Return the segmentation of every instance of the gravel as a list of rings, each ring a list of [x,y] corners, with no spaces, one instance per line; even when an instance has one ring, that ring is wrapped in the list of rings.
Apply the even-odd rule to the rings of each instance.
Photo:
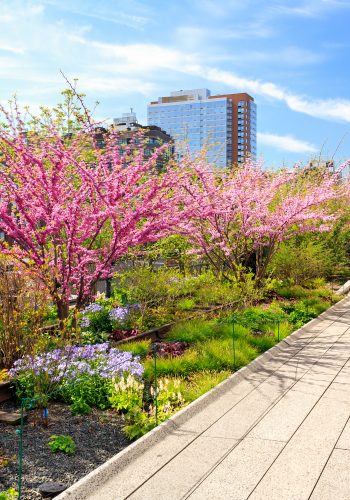
[[[48,427],[44,427],[42,423],[38,423],[38,410],[31,411],[24,426],[23,443],[23,454],[22,499],[35,500],[42,498],[38,491],[40,484],[49,481],[62,482],[69,486],[100,465],[127,446],[131,442],[122,434],[123,417],[117,414],[112,410],[103,411],[95,410],[88,416],[74,416],[68,406],[61,404],[52,404],[49,409],[50,413]],[[0,423],[0,492],[11,487],[17,488],[18,478],[19,435],[15,431],[20,428]],[[52,453],[47,444],[51,435],[70,435],[74,440],[77,446],[75,455],[67,455],[63,453]],[[18,409],[13,402],[0,403],[0,410],[14,411]],[[1,457],[10,458],[9,464],[3,466]]]

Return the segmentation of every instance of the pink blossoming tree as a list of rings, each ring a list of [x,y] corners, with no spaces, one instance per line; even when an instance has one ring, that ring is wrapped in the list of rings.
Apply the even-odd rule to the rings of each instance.
[[[176,209],[178,199],[174,189],[178,182],[178,177],[171,168],[160,175],[156,167],[157,158],[164,153],[164,147],[157,149],[146,161],[141,139],[138,147],[122,150],[115,135],[111,133],[106,139],[106,147],[101,149],[96,143],[96,135],[90,125],[74,133],[73,137],[64,140],[52,121],[39,132],[28,135],[19,115],[13,117],[7,114],[7,126],[0,127],[0,229],[10,238],[11,244],[1,243],[0,251],[18,261],[36,275],[48,290],[57,307],[62,326],[68,316],[69,300],[72,294],[77,295],[77,308],[81,308],[89,299],[94,285],[99,279],[111,276],[113,263],[126,254],[131,247],[155,241],[167,235],[184,214]]]
[[[260,283],[266,275],[268,265],[281,242],[295,235],[310,232],[328,230],[328,224],[334,217],[327,209],[327,203],[335,197],[339,191],[339,175],[318,171],[316,182],[314,175],[306,169],[297,169],[293,171],[268,172],[255,163],[247,162],[243,167],[229,172],[216,170],[207,165],[203,159],[190,168],[192,175],[184,177],[183,192],[183,204],[192,210],[191,218],[181,224],[182,232],[186,234],[198,253],[209,261],[220,276],[240,281],[244,280],[244,274],[251,267],[255,272],[256,284]]]

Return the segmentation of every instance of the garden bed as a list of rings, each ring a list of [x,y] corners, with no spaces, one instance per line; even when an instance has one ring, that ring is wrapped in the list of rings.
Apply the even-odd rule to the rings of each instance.
[[[31,500],[42,498],[38,491],[40,484],[49,481],[61,482],[69,486],[126,447],[130,442],[122,432],[123,417],[112,411],[101,411],[94,409],[90,415],[84,416],[74,416],[68,406],[60,404],[51,404],[50,409],[50,416],[48,428],[38,425],[34,426],[34,413],[29,413],[28,422],[24,425],[23,442],[23,478],[22,499]],[[0,491],[13,487],[17,489],[18,475],[19,436],[16,432],[16,428],[0,423],[0,449],[1,455],[9,459],[9,464],[3,465],[0,461]],[[70,435],[76,443],[76,452],[72,455],[67,455],[63,453],[53,453],[48,446],[50,435]],[[19,408],[12,402],[0,403],[0,410],[13,410]]]
[[[17,374],[17,397],[48,396],[50,415],[49,428],[33,425],[35,415],[31,411],[24,432],[23,498],[33,499],[40,498],[38,487],[45,481],[63,482],[69,486],[138,438],[217,385],[233,372],[246,365],[299,327],[318,315],[337,300],[326,286],[311,289],[296,286],[286,288],[280,287],[267,297],[267,302],[230,312],[214,306],[203,315],[154,328],[148,338],[143,334],[113,344],[103,343],[67,346],[42,353],[35,361],[27,359]],[[77,445],[76,453],[70,456],[52,453],[47,445],[51,435],[71,436]],[[0,445],[4,456],[9,458],[19,450],[19,438],[13,427],[0,426]],[[0,491],[17,485],[18,475],[18,455],[0,470]],[[49,371],[56,381],[46,387],[44,378],[37,378],[36,394],[26,378],[20,379],[27,372],[34,376],[31,370],[34,365],[44,372]],[[89,309],[89,320],[97,326],[111,312],[94,303]],[[4,408],[13,408],[13,402],[0,405]],[[124,309],[120,307],[112,310],[114,315]],[[71,408],[56,401],[64,401],[71,404]],[[94,407],[113,408],[105,412]]]

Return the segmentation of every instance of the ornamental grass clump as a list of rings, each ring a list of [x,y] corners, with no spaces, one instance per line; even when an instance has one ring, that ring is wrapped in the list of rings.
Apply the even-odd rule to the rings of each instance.
[[[110,380],[122,377],[126,374],[131,374],[136,377],[141,377],[144,370],[138,358],[133,356],[131,352],[123,352],[110,347],[109,343],[79,346],[67,345],[63,348],[34,356],[27,356],[15,362],[8,374],[15,380],[18,397],[34,398],[46,406],[50,399],[62,399],[78,408],[84,408],[84,413],[88,412],[86,405],[102,408],[108,407],[108,387]]]

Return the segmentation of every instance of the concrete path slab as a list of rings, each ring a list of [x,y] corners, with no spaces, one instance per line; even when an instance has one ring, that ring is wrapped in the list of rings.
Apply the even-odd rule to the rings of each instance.
[[[233,499],[238,500],[346,500],[350,498],[350,299],[346,298],[221,384],[97,469],[60,495],[57,500],[85,500],[176,500],[180,499],[201,500]]]

